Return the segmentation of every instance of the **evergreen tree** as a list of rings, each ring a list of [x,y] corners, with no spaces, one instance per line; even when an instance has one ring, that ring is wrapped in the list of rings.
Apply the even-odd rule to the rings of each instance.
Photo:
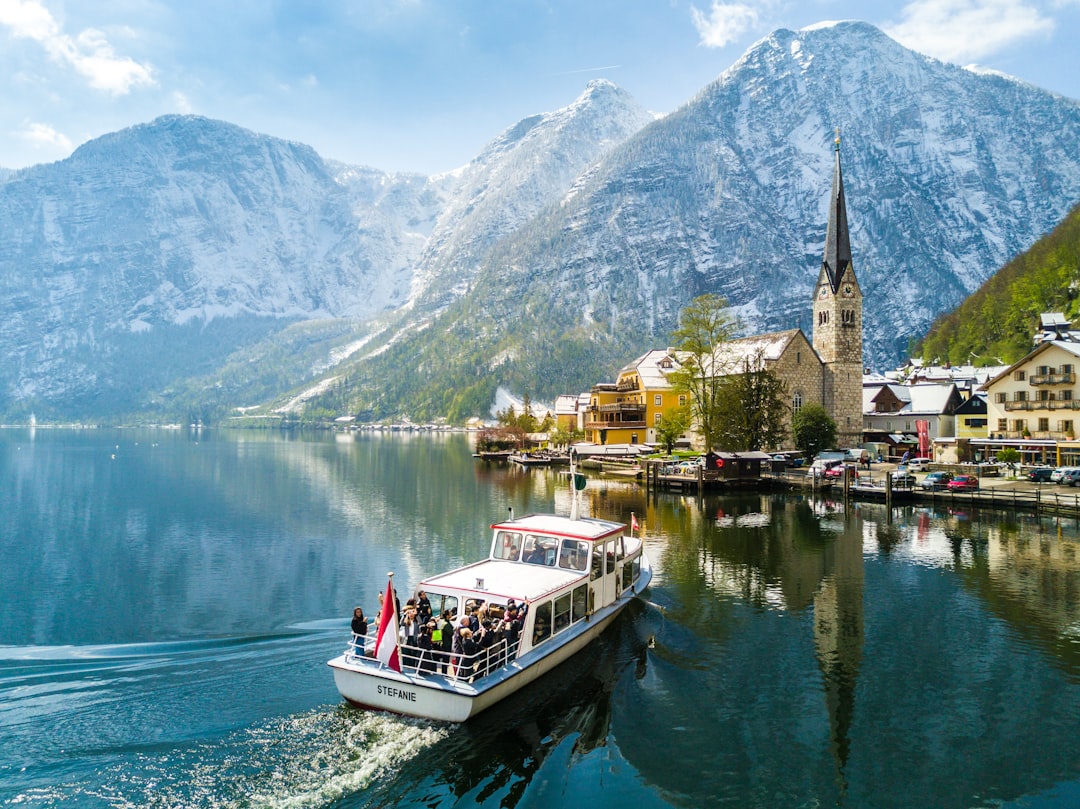
[[[821,451],[835,447],[837,436],[837,425],[820,404],[812,403],[802,406],[794,415],[792,421],[792,430],[794,443],[805,455],[808,459],[812,459]]]
[[[759,351],[755,356],[745,358],[740,372],[725,377],[718,408],[717,420],[721,435],[720,448],[736,451],[754,451],[774,448],[782,443],[786,435],[785,418],[788,407],[786,400],[786,385],[772,372],[764,367],[763,353]]]

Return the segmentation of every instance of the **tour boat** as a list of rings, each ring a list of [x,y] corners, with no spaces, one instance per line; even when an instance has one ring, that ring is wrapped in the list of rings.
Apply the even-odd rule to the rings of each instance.
[[[351,705],[453,723],[464,721],[524,687],[578,652],[610,625],[621,610],[649,585],[652,573],[633,514],[629,533],[625,524],[600,519],[531,514],[514,520],[512,512],[508,520],[493,525],[489,558],[421,581],[416,590],[425,592],[436,619],[446,611],[452,617],[444,631],[455,632],[474,609],[491,622],[491,644],[470,654],[454,643],[449,650],[419,648],[400,636],[390,579],[379,628],[362,638],[354,634],[346,652],[329,661],[339,692]],[[511,607],[524,608],[524,617],[510,623]]]

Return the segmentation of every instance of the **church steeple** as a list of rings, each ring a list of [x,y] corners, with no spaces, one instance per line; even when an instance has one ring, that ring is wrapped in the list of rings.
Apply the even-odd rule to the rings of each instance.
[[[853,266],[839,151],[840,140],[837,132],[834,148],[834,166],[824,253],[814,294],[813,346],[823,364],[823,405],[837,425],[841,447],[861,445],[862,389],[862,294]]]
[[[834,165],[825,248],[822,269],[834,293],[839,292],[841,280],[851,263],[851,252],[840,159],[840,138],[838,129],[834,145]]]

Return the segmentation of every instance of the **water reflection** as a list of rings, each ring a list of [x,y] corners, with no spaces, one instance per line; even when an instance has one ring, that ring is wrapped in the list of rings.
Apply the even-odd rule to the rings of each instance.
[[[450,736],[434,749],[405,767],[399,778],[342,805],[350,806],[421,805],[434,809],[441,806],[476,805],[511,807],[522,805],[552,805],[551,801],[539,800],[536,793],[554,792],[560,796],[555,805],[581,805],[575,800],[580,791],[568,764],[585,758],[609,744],[615,689],[624,672],[633,671],[636,678],[644,677],[646,641],[642,638],[637,623],[646,607],[642,603],[632,604],[596,642],[549,674],[468,723],[454,728]]]

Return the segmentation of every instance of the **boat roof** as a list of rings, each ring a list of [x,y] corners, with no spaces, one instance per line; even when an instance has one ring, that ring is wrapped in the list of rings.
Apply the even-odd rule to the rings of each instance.
[[[425,579],[419,587],[431,592],[454,591],[489,601],[504,602],[509,599],[532,601],[564,586],[587,578],[588,573],[547,566],[489,559]]]
[[[508,521],[492,524],[493,529],[547,534],[562,537],[577,538],[592,541],[605,539],[624,530],[625,524],[594,518],[585,518],[573,519],[563,516],[547,514],[535,514]]]

